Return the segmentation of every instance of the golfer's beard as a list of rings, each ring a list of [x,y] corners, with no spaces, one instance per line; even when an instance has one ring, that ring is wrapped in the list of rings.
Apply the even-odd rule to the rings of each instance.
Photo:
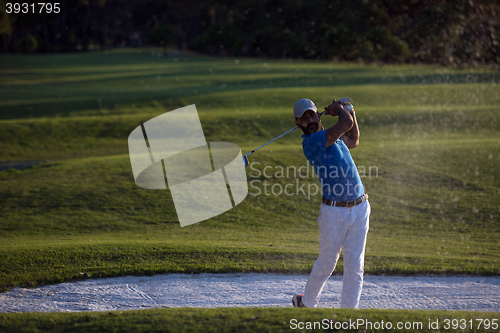
[[[305,134],[312,134],[318,131],[323,129],[323,127],[321,123],[317,122],[311,122],[305,127],[300,126],[300,127]]]

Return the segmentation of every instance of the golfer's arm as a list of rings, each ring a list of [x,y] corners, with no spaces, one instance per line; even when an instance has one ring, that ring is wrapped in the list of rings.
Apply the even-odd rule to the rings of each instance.
[[[354,123],[353,118],[349,112],[343,109],[341,109],[338,114],[339,118],[338,122],[334,125],[326,129],[326,147],[328,147],[335,143],[341,136],[352,128]]]
[[[353,124],[352,128],[344,134],[343,139],[344,142],[349,149],[355,148],[358,146],[359,142],[359,129],[357,121],[355,114],[352,114]]]

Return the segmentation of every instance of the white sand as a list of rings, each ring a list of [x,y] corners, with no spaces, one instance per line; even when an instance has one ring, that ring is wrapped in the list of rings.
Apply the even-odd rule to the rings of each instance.
[[[0,294],[0,312],[41,312],[100,311],[170,307],[290,307],[292,295],[302,293],[307,280],[307,275],[253,274],[201,274],[197,275],[177,274],[170,274],[141,277],[130,276],[117,278],[99,279],[90,279],[83,281],[46,286],[32,289],[14,288],[9,292]],[[431,277],[427,276],[407,277],[379,276],[366,276],[360,304],[360,308],[415,309],[468,310],[500,312],[500,277],[477,277],[463,276]],[[326,284],[319,307],[339,307],[342,276],[333,276]]]

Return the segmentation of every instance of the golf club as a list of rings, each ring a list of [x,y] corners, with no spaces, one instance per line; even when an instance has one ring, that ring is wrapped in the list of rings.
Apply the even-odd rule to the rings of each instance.
[[[247,155],[251,154],[263,147],[269,144],[283,136],[297,129],[298,128],[297,126],[284,133],[270,141],[259,147],[249,152],[243,156],[243,162],[245,167],[247,167],[249,165],[249,161]],[[320,113],[320,117],[321,116],[327,111],[322,111],[324,112]]]

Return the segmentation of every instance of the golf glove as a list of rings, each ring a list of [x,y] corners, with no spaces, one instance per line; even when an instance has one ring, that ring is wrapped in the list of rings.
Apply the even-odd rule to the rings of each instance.
[[[353,108],[353,105],[349,103],[351,99],[352,98],[342,98],[336,101],[338,102],[336,103],[340,103],[344,108],[346,110],[349,112],[352,112]]]

